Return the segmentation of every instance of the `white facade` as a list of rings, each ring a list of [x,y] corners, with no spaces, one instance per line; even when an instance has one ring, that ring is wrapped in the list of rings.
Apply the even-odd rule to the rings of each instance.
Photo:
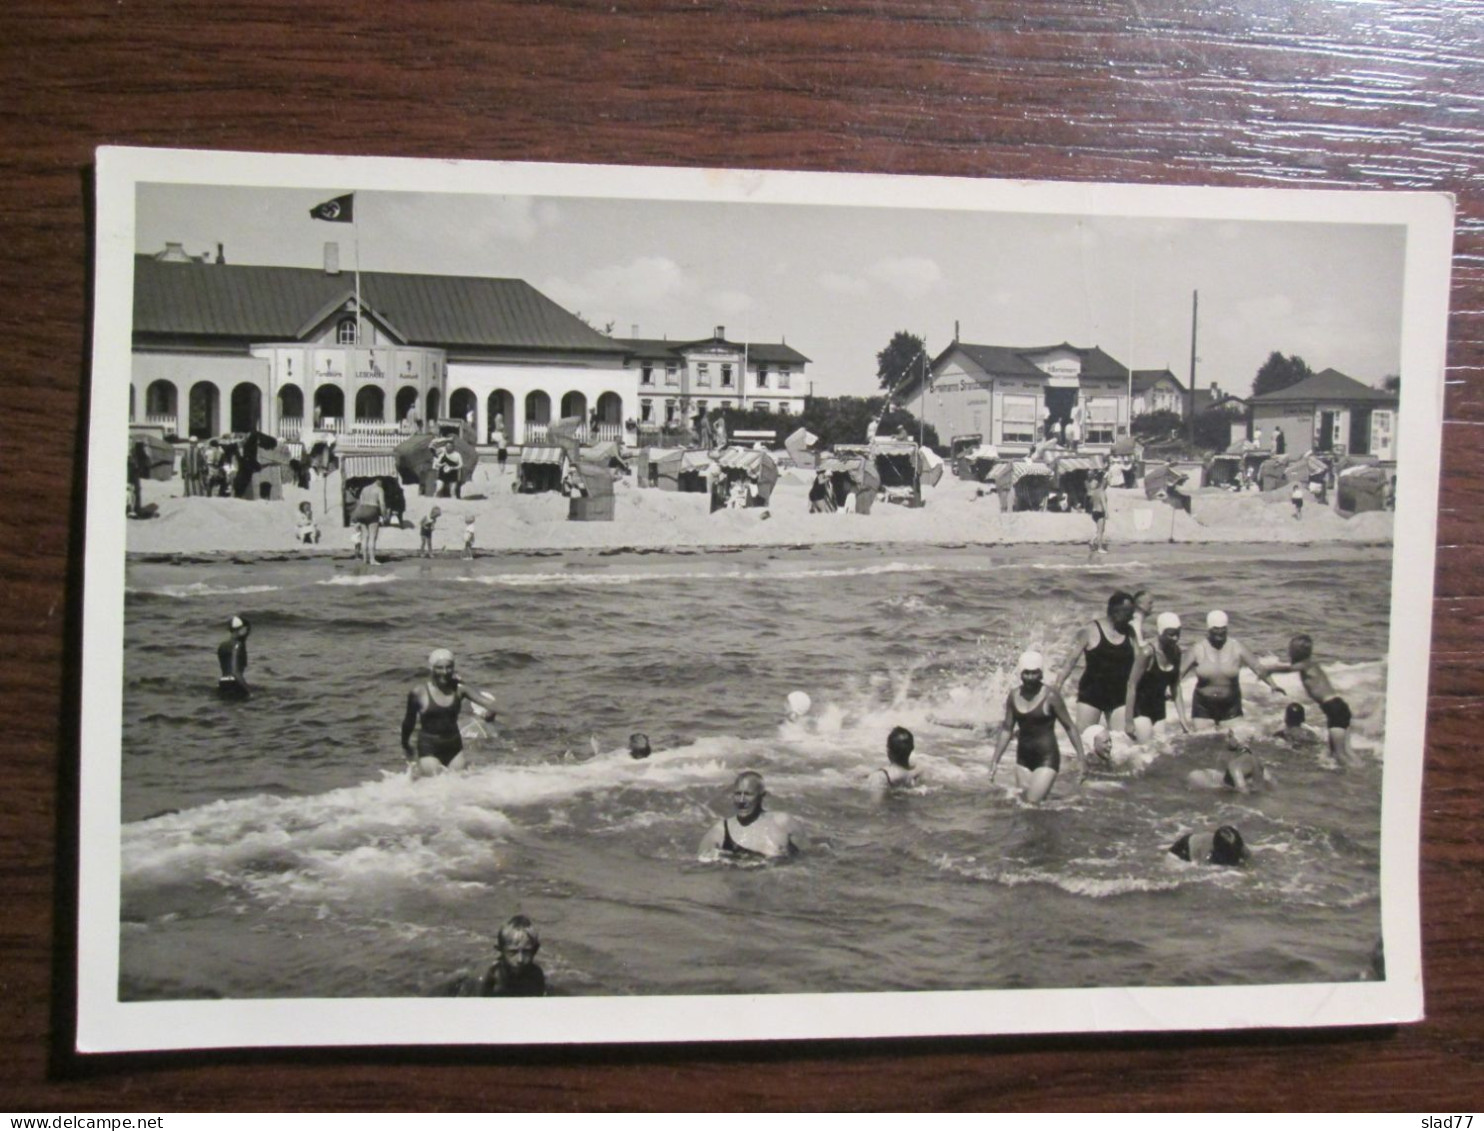
[[[548,425],[566,416],[579,416],[589,423],[595,409],[599,415],[598,428],[585,427],[583,434],[588,439],[620,440],[626,421],[638,418],[637,372],[623,367],[621,356],[545,361],[455,359],[448,362],[448,415],[467,419],[471,411],[474,415],[475,434],[479,443],[491,442],[497,423],[503,423],[506,440],[513,444],[544,442]]]

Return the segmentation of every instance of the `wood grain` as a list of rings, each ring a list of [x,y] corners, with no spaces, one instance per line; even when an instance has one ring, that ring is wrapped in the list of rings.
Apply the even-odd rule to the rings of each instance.
[[[1477,732],[1484,695],[1484,483],[1484,133],[1484,3],[1451,0],[1346,4],[1291,0],[963,2],[852,0],[823,4],[698,2],[296,3],[241,0],[232,5],[16,0],[7,6],[0,130],[5,432],[0,464],[12,511],[0,555],[0,684],[11,723],[0,860],[8,911],[0,925],[0,1105],[18,1110],[495,1109],[839,1108],[1022,1109],[1465,1109],[1484,1092],[1484,949],[1479,938],[1484,848]],[[1428,1019],[1417,1026],[1361,1031],[548,1050],[363,1050],[80,1059],[67,1051],[74,783],[79,523],[89,318],[89,165],[99,144],[1198,184],[1443,189],[1459,198],[1421,856]]]

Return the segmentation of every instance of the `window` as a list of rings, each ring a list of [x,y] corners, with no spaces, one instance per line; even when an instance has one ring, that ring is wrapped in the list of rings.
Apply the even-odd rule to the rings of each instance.
[[[644,397],[640,402],[640,418],[641,422],[648,423],[652,421],[653,417],[653,400]]]
[[[723,400],[720,405],[722,410],[730,410],[732,407],[732,402],[729,400]]]
[[[641,377],[640,384],[646,386],[651,386],[654,384],[653,371],[653,366],[649,365],[644,365],[641,369]]]
[[[781,390],[790,388],[791,369],[787,366],[781,366],[779,372],[778,386]]]
[[[766,366],[759,366],[757,378],[757,388],[764,389],[769,387],[769,371]]]
[[[675,399],[666,399],[665,404],[665,421],[666,425],[673,425],[676,418],[676,411],[677,405]]]
[[[665,385],[673,387],[678,386],[679,382],[678,377],[678,364],[673,362],[666,365],[666,372]]]
[[[722,364],[721,369],[721,387],[726,388],[733,388],[733,366],[730,364]]]
[[[358,341],[358,328],[356,318],[352,317],[341,318],[337,325],[337,344],[346,345],[355,345]]]
[[[777,409],[778,415],[788,415],[790,411],[789,401],[778,402]]]
[[[755,410],[759,412],[767,412],[771,411],[770,402],[762,401],[755,401],[754,406]]]
[[[696,367],[697,383],[698,386],[709,387],[711,383],[709,363],[703,362],[699,362]]]
[[[1092,444],[1113,444],[1118,412],[1118,399],[1114,397],[1087,397],[1083,441]]]
[[[999,442],[1033,444],[1036,438],[1036,398],[1032,396],[1004,395]]]

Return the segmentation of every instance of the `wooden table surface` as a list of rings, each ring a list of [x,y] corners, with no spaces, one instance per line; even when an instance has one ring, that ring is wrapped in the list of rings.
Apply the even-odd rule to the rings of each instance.
[[[14,0],[6,7],[0,130],[5,428],[0,467],[14,507],[0,553],[0,679],[9,725],[7,804],[0,825],[0,1108],[59,1112],[302,1109],[990,1108],[1467,1110],[1484,1096],[1484,853],[1479,754],[1471,746],[1484,692],[1484,550],[1481,546],[1484,292],[1484,4],[1473,0],[1349,3],[1290,0],[1024,0],[850,0],[818,5],[672,0],[642,2],[340,3]],[[68,1006],[75,797],[80,524],[89,340],[90,162],[101,144],[469,158],[746,167],[1216,185],[1449,190],[1458,200],[1422,844],[1422,891],[1428,1020],[1416,1025],[1374,1030],[594,1049],[299,1052],[87,1059],[71,1056]]]

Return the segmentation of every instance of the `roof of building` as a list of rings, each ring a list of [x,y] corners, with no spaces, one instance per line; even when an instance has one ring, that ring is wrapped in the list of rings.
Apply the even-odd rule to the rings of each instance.
[[[749,359],[759,362],[774,364],[808,364],[811,359],[784,343],[749,342],[741,343],[713,337],[689,341],[643,338],[614,338],[615,342],[623,346],[636,358],[668,361],[681,359],[686,353],[710,347],[730,349],[738,353],[745,351]]]
[[[1132,370],[1132,386],[1135,393],[1144,392],[1162,380],[1167,380],[1173,384],[1178,391],[1185,392],[1185,386],[1168,368],[1156,369]]]
[[[149,255],[135,255],[134,330],[136,334],[219,337],[255,341],[297,341],[355,295],[356,283],[353,273],[331,274],[312,268],[163,261]],[[522,280],[362,271],[359,278],[362,306],[410,344],[569,350],[615,354],[626,348],[594,329]]]
[[[1397,394],[1372,388],[1332,368],[1326,369],[1285,388],[1251,397],[1252,404],[1271,404],[1326,401],[1357,401],[1395,404],[1398,400]]]
[[[1105,353],[1097,346],[1086,348],[1076,347],[1064,342],[1055,345],[1035,347],[1012,347],[976,344],[958,341],[946,348],[933,362],[934,371],[955,350],[961,352],[987,373],[996,376],[1046,377],[1046,373],[1030,361],[1030,357],[1060,350],[1071,351],[1081,359],[1081,377],[1128,379],[1128,369]]]

